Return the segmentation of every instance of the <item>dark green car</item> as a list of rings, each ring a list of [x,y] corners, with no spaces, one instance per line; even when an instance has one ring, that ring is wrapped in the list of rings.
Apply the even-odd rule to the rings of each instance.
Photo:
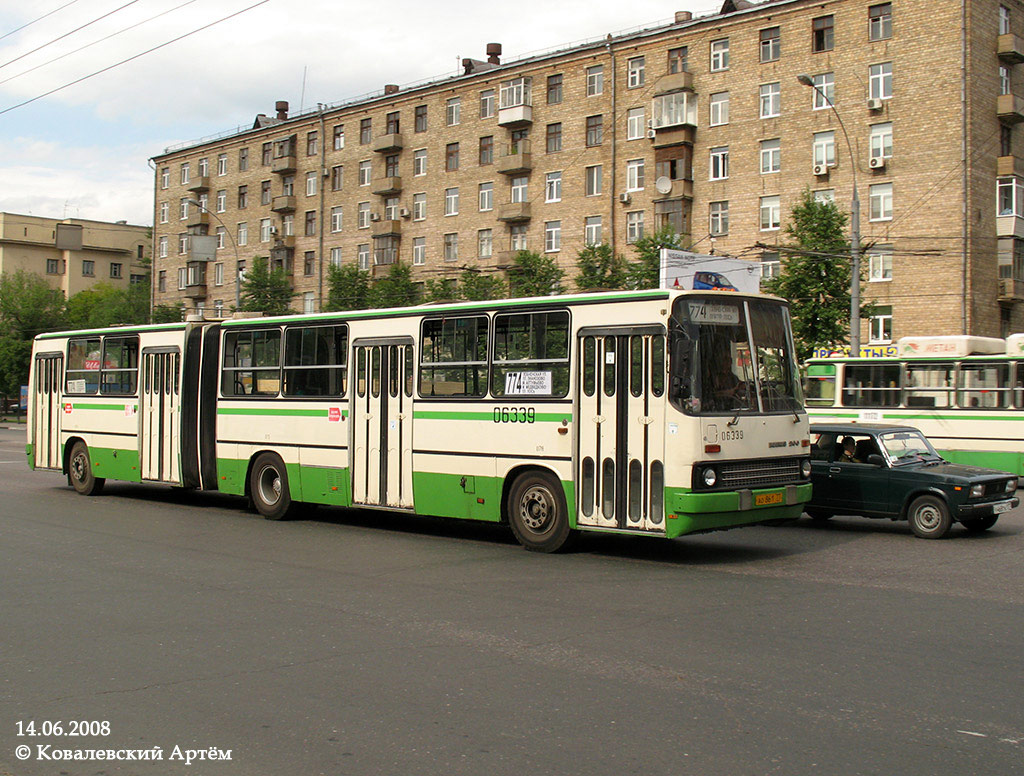
[[[1018,478],[1008,472],[950,463],[942,458],[918,429],[908,426],[836,423],[811,425],[812,498],[804,511],[814,519],[825,520],[839,513],[908,521],[914,534],[922,538],[941,538],[947,535],[953,522],[959,522],[971,532],[981,532],[993,526],[999,515],[1016,507],[1020,500],[1014,496]]]

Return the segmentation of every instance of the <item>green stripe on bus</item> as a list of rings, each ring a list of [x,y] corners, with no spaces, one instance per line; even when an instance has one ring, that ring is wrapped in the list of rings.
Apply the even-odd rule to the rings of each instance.
[[[119,411],[124,411],[126,405],[122,404],[95,404],[73,403],[73,409]]]
[[[994,415],[973,415],[969,414],[955,415],[928,413],[911,413],[896,411],[892,411],[882,408],[865,408],[858,412],[807,411],[811,422],[824,422],[828,419],[834,418],[859,420],[862,412],[881,413],[883,417],[881,421],[863,421],[867,422],[879,422],[884,423],[890,420],[955,421],[1024,421],[1024,414],[1007,410],[992,410],[1004,414]]]
[[[414,412],[414,418],[419,419],[462,420],[478,420],[494,422],[494,410],[483,412],[433,411],[423,410]],[[554,422],[571,421],[571,413],[537,413],[535,415],[535,422]]]
[[[315,417],[329,417],[329,409],[325,408],[307,409],[276,408],[220,407],[217,411],[218,415],[270,416]],[[349,414],[348,410],[342,410],[342,416],[346,418]]]

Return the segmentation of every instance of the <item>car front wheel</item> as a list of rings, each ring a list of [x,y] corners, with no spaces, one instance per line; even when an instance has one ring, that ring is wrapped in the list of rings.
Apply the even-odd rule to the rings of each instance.
[[[948,507],[942,500],[935,496],[925,495],[917,498],[911,503],[908,513],[908,519],[912,531],[918,538],[935,539],[944,538],[949,532],[952,522]]]

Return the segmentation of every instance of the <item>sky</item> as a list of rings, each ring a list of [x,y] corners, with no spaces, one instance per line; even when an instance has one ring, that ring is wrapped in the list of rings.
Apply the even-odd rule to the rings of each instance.
[[[473,0],[393,0],[380,6],[323,0],[0,0],[0,211],[59,218],[84,218],[152,225],[154,178],[149,159],[169,146],[252,125],[256,113],[272,114],[276,100],[288,100],[293,112],[352,99],[381,89],[385,83],[407,84],[457,74],[463,57],[485,59],[486,43],[501,42],[504,60],[672,20],[675,11],[688,10],[699,16],[718,11],[723,0],[632,0],[628,4],[585,0],[518,0],[514,5],[486,4]],[[138,57],[97,75],[84,78],[133,57]],[[358,16],[346,13],[347,7],[359,8]]]

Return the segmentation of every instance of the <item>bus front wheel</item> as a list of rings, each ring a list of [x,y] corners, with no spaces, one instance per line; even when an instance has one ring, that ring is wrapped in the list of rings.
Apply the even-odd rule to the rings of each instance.
[[[106,479],[95,477],[92,470],[91,462],[87,446],[83,441],[77,441],[72,448],[69,463],[69,477],[72,485],[78,493],[87,496],[98,495],[102,490]]]
[[[517,477],[508,495],[507,512],[511,529],[519,542],[528,550],[542,552],[555,552],[563,548],[574,533],[570,527],[563,491],[557,480],[549,474],[538,472],[528,472]]]
[[[257,511],[267,519],[278,520],[286,519],[291,513],[292,505],[285,466],[280,457],[272,453],[263,453],[257,457],[253,465],[250,476],[250,494]]]

